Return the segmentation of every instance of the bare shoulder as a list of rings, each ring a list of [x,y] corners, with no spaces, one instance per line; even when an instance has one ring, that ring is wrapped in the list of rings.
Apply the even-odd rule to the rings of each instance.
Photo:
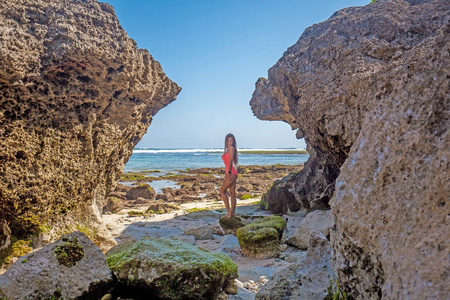
[[[235,150],[235,147],[234,146],[230,146],[228,149],[228,152],[234,154]]]

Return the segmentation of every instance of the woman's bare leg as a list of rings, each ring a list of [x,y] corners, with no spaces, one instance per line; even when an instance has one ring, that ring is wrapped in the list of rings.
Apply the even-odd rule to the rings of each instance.
[[[225,205],[227,212],[227,213],[226,217],[230,218],[232,216],[231,211],[229,200],[227,194],[226,196],[226,191],[233,183],[233,181],[232,181],[227,177],[224,181],[220,189],[220,193],[223,201]]]
[[[232,176],[233,180],[228,190],[230,191],[231,210],[231,216],[233,216],[235,215],[236,205],[236,193],[235,195],[236,190],[236,186],[237,176],[233,174]]]

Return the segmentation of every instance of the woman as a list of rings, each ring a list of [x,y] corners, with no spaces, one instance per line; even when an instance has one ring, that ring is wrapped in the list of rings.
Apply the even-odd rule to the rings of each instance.
[[[223,153],[222,158],[225,165],[226,171],[226,176],[224,181],[220,189],[220,193],[225,205],[227,212],[226,218],[230,218],[235,215],[236,203],[236,195],[235,197],[236,183],[238,173],[236,169],[236,166],[238,162],[238,156],[235,138],[233,134],[228,134],[225,139],[224,155]],[[230,205],[228,197],[226,193],[227,188],[230,194],[231,202],[231,207]]]

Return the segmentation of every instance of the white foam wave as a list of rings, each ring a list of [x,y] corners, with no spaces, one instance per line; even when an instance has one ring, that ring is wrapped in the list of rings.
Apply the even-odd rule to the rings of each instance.
[[[197,149],[154,149],[138,148],[133,150],[133,153],[189,153],[223,153],[223,149],[214,148],[210,149],[199,148]],[[295,151],[306,150],[302,148],[269,148],[271,149],[265,148],[242,148],[238,149],[239,153],[251,152],[256,151],[267,151],[274,152],[281,151],[279,152],[286,151]]]

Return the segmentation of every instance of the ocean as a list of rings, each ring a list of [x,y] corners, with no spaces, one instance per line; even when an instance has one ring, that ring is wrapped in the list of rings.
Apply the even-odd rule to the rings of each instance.
[[[162,149],[136,148],[125,167],[125,172],[155,171],[169,172],[178,170],[195,169],[206,167],[216,168],[217,167],[224,167],[221,157],[224,149]],[[296,148],[282,149],[239,149],[239,165],[272,165],[276,164],[295,165],[302,165],[308,158],[309,154],[286,154],[286,152],[305,150]],[[256,154],[255,152],[262,153],[264,154]]]

